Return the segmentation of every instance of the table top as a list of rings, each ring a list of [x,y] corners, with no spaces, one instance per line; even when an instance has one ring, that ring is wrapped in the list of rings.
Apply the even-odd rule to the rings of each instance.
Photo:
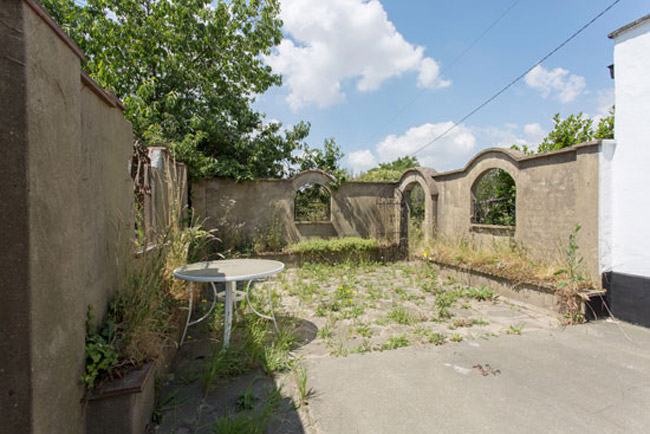
[[[185,265],[174,270],[173,275],[177,278],[184,280],[198,282],[226,282],[258,279],[276,274],[280,272],[284,269],[284,264],[278,261],[259,259],[227,259],[225,260],[220,260],[200,262]]]

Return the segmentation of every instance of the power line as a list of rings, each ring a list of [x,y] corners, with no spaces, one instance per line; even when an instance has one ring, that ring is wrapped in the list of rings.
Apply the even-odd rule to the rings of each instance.
[[[615,0],[615,1],[584,25],[578,30],[525,71],[493,95],[464,116],[453,125],[442,133],[409,155],[410,156],[414,156],[443,137],[456,128],[462,123],[491,102],[524,77],[533,69],[542,63],[553,55],[582,32],[622,0]]]
[[[521,0],[516,0],[496,19],[477,37],[458,55],[448,64],[443,66],[439,72],[439,76],[448,71],[470,51],[482,38],[506,16]],[[416,94],[414,97],[401,107],[400,107],[394,115],[378,129],[369,136],[371,140],[381,132],[386,130],[389,125],[390,125],[408,108],[420,97],[428,90],[425,88]]]

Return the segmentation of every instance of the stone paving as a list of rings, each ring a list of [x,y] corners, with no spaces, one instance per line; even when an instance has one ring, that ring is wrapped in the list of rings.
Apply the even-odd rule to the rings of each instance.
[[[338,359],[343,367],[348,357],[367,357],[366,353],[383,353],[402,347],[421,348],[432,351],[466,342],[482,342],[508,335],[523,335],[559,326],[557,314],[506,300],[485,288],[467,288],[451,280],[441,281],[432,269],[424,262],[403,262],[385,265],[309,265],[289,270],[256,286],[256,305],[263,310],[266,290],[271,291],[276,313],[282,324],[289,324],[300,339],[289,357],[308,367],[307,383],[316,400],[320,392],[310,387],[312,370],[320,361]],[[175,361],[174,372],[161,388],[157,416],[159,422],[152,427],[151,432],[168,433],[215,433],[215,421],[242,411],[242,396],[255,396],[255,410],[264,405],[274,385],[281,387],[282,399],[266,432],[279,433],[316,432],[318,415],[313,414],[308,403],[300,405],[295,372],[290,369],[270,377],[257,368],[223,379],[208,394],[201,388],[201,373],[220,341],[222,320],[217,313],[213,328],[200,325],[190,329],[191,339],[181,348]]]

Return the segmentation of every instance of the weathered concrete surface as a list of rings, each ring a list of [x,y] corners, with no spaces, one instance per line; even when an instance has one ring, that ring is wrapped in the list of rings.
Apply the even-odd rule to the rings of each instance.
[[[309,361],[309,383],[316,393],[309,406],[318,433],[518,433],[647,432],[650,419],[650,330],[625,324],[599,322],[586,325],[525,333],[521,336],[504,336],[486,341],[477,340],[437,347],[419,347],[332,359],[326,358]],[[484,376],[474,366],[479,364],[500,372]]]
[[[118,239],[127,240],[132,234],[132,185],[127,168],[132,146],[132,131],[116,102],[81,73],[79,50],[53,22],[35,1],[15,0],[1,3],[0,14],[3,43],[1,95],[7,103],[2,112],[3,161],[0,165],[0,220],[3,224],[0,239],[3,248],[0,290],[5,296],[0,308],[0,433],[81,433],[85,430],[82,375],[85,357],[85,323],[87,306],[92,303],[98,320],[106,308],[108,299],[117,288],[119,275],[115,259]]]
[[[445,237],[470,239],[479,245],[489,245],[496,240],[506,240],[511,237],[522,244],[532,256],[543,259],[563,260],[563,249],[567,244],[569,235],[577,223],[583,225],[577,240],[587,273],[595,280],[599,281],[598,254],[598,160],[599,142],[592,142],[541,155],[527,156],[517,151],[501,149],[487,149],[476,155],[463,169],[433,175],[439,190],[437,209],[437,233]],[[513,234],[496,227],[487,227],[471,224],[473,185],[485,172],[494,168],[503,169],[511,175],[517,187],[516,206],[516,226]]]
[[[498,148],[481,151],[462,169],[441,173],[429,168],[416,168],[405,171],[400,182],[345,182],[337,189],[332,189],[331,222],[308,226],[294,222],[294,199],[299,187],[314,182],[328,188],[329,176],[320,170],[303,172],[288,180],[263,180],[239,182],[221,179],[203,179],[193,185],[194,205],[199,215],[207,218],[206,225],[211,228],[221,228],[221,238],[255,237],[256,232],[264,230],[276,218],[289,242],[312,237],[328,238],[349,236],[374,237],[386,242],[403,243],[407,234],[408,218],[405,212],[404,199],[415,185],[420,184],[425,192],[425,216],[422,229],[426,240],[440,235],[448,239],[472,240],[478,247],[515,239],[535,258],[559,262],[565,259],[564,249],[577,222],[582,226],[577,239],[585,270],[594,281],[599,281],[598,241],[599,175],[598,171],[600,142],[596,141],[540,155],[527,156],[517,151]],[[496,168],[503,169],[511,175],[517,186],[516,209],[516,226],[512,228],[472,224],[472,188],[485,172]]]
[[[337,189],[330,188],[328,184],[334,179],[322,171],[305,171],[288,180],[274,179],[236,182],[229,179],[206,179],[200,180],[192,185],[193,205],[198,215],[206,219],[204,226],[210,229],[219,229],[217,236],[225,242],[235,243],[239,240],[254,240],[257,233],[265,231],[276,219],[279,223],[285,239],[292,242],[313,237],[321,238],[358,236],[388,239],[394,235],[395,229],[393,198],[394,192],[394,183],[376,182],[346,182]],[[294,219],[294,200],[298,189],[307,184],[320,184],[331,192],[331,221],[314,224],[296,223]]]
[[[0,413],[3,419],[0,423],[0,434],[27,432],[25,428],[29,424],[31,412],[31,390],[24,385],[31,383],[30,327],[26,319],[31,308],[28,239],[29,224],[26,218],[28,211],[28,180],[24,175],[27,169],[27,158],[24,150],[27,144],[26,85],[23,16],[24,12],[22,2],[3,2],[0,8],[0,22],[9,24],[0,25],[0,78],[0,95],[5,103],[0,106],[0,141],[2,148],[2,157],[0,161],[0,228],[0,291],[2,295],[0,306],[0,395]]]

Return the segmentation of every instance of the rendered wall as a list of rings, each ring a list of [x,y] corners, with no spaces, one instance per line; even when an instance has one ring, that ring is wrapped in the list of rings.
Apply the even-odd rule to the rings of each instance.
[[[616,145],[611,156],[611,204],[604,217],[603,224],[611,227],[610,245],[604,248],[611,248],[611,256],[608,262],[603,265],[605,271],[612,271],[635,275],[650,276],[650,227],[647,222],[650,211],[650,196],[648,192],[650,184],[650,174],[646,164],[650,158],[650,18],[644,22],[615,36],[614,58],[615,72],[615,102],[616,106],[615,133]]]
[[[439,190],[437,206],[438,234],[450,238],[470,238],[480,245],[511,238],[520,243],[534,256],[541,258],[563,259],[562,249],[566,247],[569,235],[578,222],[582,227],[577,238],[586,270],[594,279],[598,280],[598,156],[600,141],[540,155],[528,156],[516,151],[499,149],[486,150],[480,153],[462,170],[438,174],[433,176]],[[516,185],[516,227],[509,229],[494,226],[471,224],[472,201],[471,192],[473,184],[483,173],[492,168],[501,168],[511,175]]]
[[[615,102],[616,106],[615,129],[615,140],[603,144],[600,169],[601,183],[600,232],[600,263],[604,284],[608,291],[608,300],[612,313],[618,318],[641,325],[650,326],[650,228],[647,223],[650,210],[650,175],[646,164],[650,159],[650,14],[619,29],[608,36],[614,40]]]
[[[403,244],[408,220],[404,218],[404,202],[410,188],[416,183],[422,185],[425,195],[424,234],[437,235],[452,239],[470,239],[480,246],[514,238],[534,257],[559,261],[564,259],[569,236],[578,222],[582,227],[577,238],[586,271],[595,281],[599,280],[598,257],[599,156],[601,142],[592,142],[541,155],[528,156],[516,151],[501,149],[488,149],[475,156],[463,169],[442,173],[426,168],[408,169],[397,183],[352,182],[343,184],[336,190],[332,190],[332,223],[299,223],[293,221],[293,203],[297,188],[309,182],[327,185],[328,176],[322,172],[304,172],[289,180],[262,180],[237,183],[231,180],[217,179],[204,179],[193,185],[193,205],[200,215],[207,218],[206,226],[221,229],[220,237],[229,237],[236,233],[251,237],[268,223],[275,211],[290,242],[312,237],[339,237],[350,236],[375,237],[388,243]],[[477,179],[488,170],[499,167],[512,175],[517,187],[515,228],[471,224],[472,187]]]
[[[32,380],[30,344],[31,340],[31,328],[28,320],[31,304],[29,264],[29,208],[26,147],[28,142],[26,108],[25,46],[23,24],[23,4],[19,1],[1,3],[0,11],[0,30],[0,92],[3,101],[12,102],[0,105],[0,144],[2,151],[0,163],[0,241],[0,292],[2,299],[0,306],[0,391],[0,434],[29,432],[32,410],[32,392],[29,386]]]
[[[0,231],[3,248],[22,260],[15,269],[2,269],[2,294],[19,294],[23,305],[11,303],[0,306],[0,343],[22,341],[8,351],[0,350],[0,389],[16,391],[0,395],[0,433],[81,433],[85,431],[82,376],[85,356],[85,323],[87,306],[92,303],[97,317],[101,317],[110,296],[117,288],[116,245],[118,237],[125,240],[132,234],[132,185],[127,167],[132,145],[131,126],[124,118],[116,100],[80,73],[81,54],[36,3],[15,0],[2,3],[3,32],[11,28],[12,50],[8,58],[21,60],[11,68],[10,79],[16,84],[1,87],[4,105],[19,114],[11,127],[16,140],[3,138],[2,145],[15,165],[2,172],[2,215],[16,231]],[[5,200],[5,194],[15,195],[16,203]]]
[[[394,183],[370,182],[352,182],[343,184],[337,189],[331,189],[331,222],[323,223],[303,223],[294,221],[294,202],[295,194],[301,186],[311,183],[327,186],[333,178],[321,171],[302,172],[290,180],[262,180],[237,182],[226,179],[206,179],[200,180],[192,185],[192,205],[199,216],[206,219],[204,226],[211,229],[218,229],[217,237],[229,242],[238,237],[254,239],[257,232],[265,230],[273,219],[277,218],[283,229],[285,239],[290,242],[316,237],[321,238],[357,236],[384,239],[392,237],[395,230],[393,201]]]

